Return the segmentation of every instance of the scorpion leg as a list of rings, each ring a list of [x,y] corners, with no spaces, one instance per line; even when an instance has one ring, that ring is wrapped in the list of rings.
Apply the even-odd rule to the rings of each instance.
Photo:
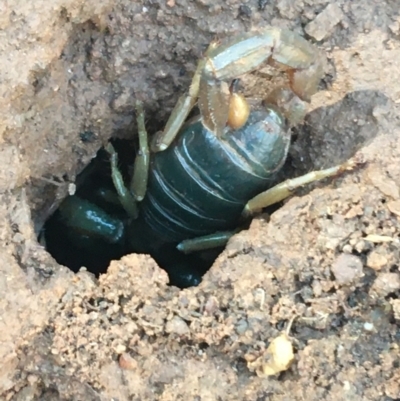
[[[158,133],[155,135],[151,145],[151,151],[156,152],[163,151],[167,149],[175,138],[190,112],[196,103],[198,97],[201,75],[206,62],[206,58],[199,59],[199,61],[190,86],[188,92],[181,96],[178,100],[169,118],[163,131]],[[206,56],[216,46],[216,42],[212,42],[206,51]]]
[[[234,234],[238,232],[236,229],[235,231],[231,231],[217,232],[216,233],[187,240],[182,241],[177,245],[177,249],[182,252],[186,254],[194,252],[199,251],[225,246],[229,240]]]
[[[111,143],[108,143],[105,149],[110,155],[111,170],[111,174],[112,180],[120,200],[121,204],[128,214],[131,217],[135,219],[138,217],[138,212],[136,199],[125,185],[122,175],[118,168],[118,155]]]
[[[296,178],[287,180],[261,193],[250,200],[246,205],[241,215],[246,218],[252,216],[268,206],[275,204],[289,197],[296,189],[312,182],[335,176],[347,170],[351,170],[359,163],[355,160],[351,159],[342,164],[322,170],[312,172]]]
[[[248,218],[261,211],[262,209],[277,203],[289,197],[296,189],[309,183],[337,175],[347,170],[352,170],[358,164],[357,160],[351,159],[342,164],[326,169],[312,172],[294,179],[290,179],[283,182],[256,196],[247,203],[242,213],[242,218]],[[178,244],[177,249],[186,254],[197,251],[225,246],[231,237],[240,230],[232,231],[219,232],[209,235],[195,238],[189,240],[185,240]]]
[[[113,146],[109,143],[104,149],[110,154],[110,158],[112,174],[112,179],[119,198],[120,202],[130,217],[136,219],[138,216],[137,202],[143,201],[147,188],[148,175],[150,158],[148,143],[148,138],[147,131],[145,127],[144,112],[142,103],[138,100],[136,104],[139,144],[139,151],[135,159],[133,176],[130,185],[130,190],[126,187],[121,173],[118,168],[118,155]]]
[[[145,125],[144,112],[142,102],[138,101],[136,103],[137,122],[138,126],[139,150],[135,158],[133,175],[130,187],[131,191],[134,195],[137,201],[142,201],[145,195],[147,188],[148,177],[150,158],[148,142],[148,137]]]

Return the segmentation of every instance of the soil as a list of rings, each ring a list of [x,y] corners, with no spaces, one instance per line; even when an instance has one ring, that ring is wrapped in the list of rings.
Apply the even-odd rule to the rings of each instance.
[[[63,0],[24,2],[9,0],[0,6],[1,47],[0,52],[0,265],[0,398],[6,400],[339,400],[400,400],[400,270],[400,118],[400,15],[397,1],[353,0],[274,0],[196,0],[97,1]],[[296,130],[287,168],[298,174],[339,163],[356,154],[365,161],[352,171],[301,190],[269,218],[264,214],[254,219],[249,229],[235,235],[198,287],[181,290],[167,285],[168,277],[147,255],[129,255],[111,263],[107,273],[97,279],[83,268],[77,275],[57,263],[37,241],[37,235],[46,219],[73,187],[76,176],[111,137],[129,137],[135,134],[133,106],[136,98],[143,100],[152,133],[163,125],[179,95],[187,88],[198,59],[211,40],[267,25],[290,28],[317,44],[327,55],[326,74],[320,92],[313,97],[306,123]],[[269,344],[286,331],[295,356],[282,372],[265,376],[271,358]],[[249,93],[262,96],[263,86],[249,86]]]

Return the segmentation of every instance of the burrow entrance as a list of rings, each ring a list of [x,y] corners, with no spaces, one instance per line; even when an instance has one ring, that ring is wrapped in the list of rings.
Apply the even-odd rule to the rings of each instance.
[[[375,136],[377,123],[372,112],[377,105],[386,103],[387,98],[378,92],[368,91],[351,93],[337,103],[328,107],[322,105],[307,116],[305,123],[294,131],[293,142],[287,162],[277,181],[340,163],[351,157],[354,153]],[[98,80],[94,62],[103,63],[107,41],[91,26],[85,26],[80,36],[72,40],[63,57],[68,65],[75,65],[75,77],[83,80],[85,89],[96,87],[92,96],[101,98],[105,92],[110,94],[110,103],[119,117],[114,116],[115,130],[126,131],[128,126],[132,125],[132,112],[133,94],[138,88],[149,93],[148,82],[157,82],[159,87],[163,88],[158,79],[146,69],[147,78],[145,86],[140,76],[123,71],[121,88],[112,88],[121,92],[121,96],[112,103],[112,97],[109,86],[94,85]],[[111,244],[97,238],[88,238],[70,227],[57,210],[46,222],[40,235],[45,240],[47,251],[60,263],[75,271],[84,266],[97,275],[105,272],[111,260],[118,259],[127,252],[123,243]],[[76,195],[90,202],[94,202],[121,221],[126,221],[125,214],[119,204],[112,200],[104,201],[113,192],[108,156],[101,148],[96,157],[76,179]],[[223,249],[218,249],[201,254],[185,256],[172,247],[156,255],[152,255],[159,265],[169,272],[171,283],[181,287],[198,284],[203,276]],[[82,143],[92,141],[92,136],[97,139],[90,146],[99,146],[100,138],[103,145],[110,132],[109,126],[104,129],[100,125],[90,126],[96,133],[89,131],[71,133],[71,136],[80,137]],[[136,150],[131,141],[119,139],[114,141],[120,156],[121,166],[131,166],[133,162],[132,157]],[[160,88],[160,93],[150,92],[152,98],[145,106],[155,110],[165,103],[166,95]],[[97,58],[88,58],[87,43],[92,43],[91,48]],[[75,85],[76,98],[80,99],[83,85]],[[79,145],[77,154],[90,153]],[[127,181],[130,174],[129,167],[123,171]],[[154,120],[148,128],[150,134],[154,131]],[[170,76],[179,70],[172,65]],[[164,112],[160,112],[161,119],[167,118]],[[173,101],[168,97],[170,103],[167,108],[171,109]],[[96,112],[101,114],[108,109],[98,111],[93,107]],[[58,172],[52,172],[49,176],[57,176]],[[121,137],[132,136],[124,132]],[[321,85],[328,85],[328,81],[324,80]],[[159,66],[158,59],[152,65]],[[182,80],[180,72],[176,80]],[[126,89],[129,84],[130,92]],[[95,120],[96,114],[90,121]],[[136,77],[133,83],[132,77]],[[83,159],[76,163],[82,163]]]
[[[329,108],[318,108],[308,116],[304,125],[295,129],[293,133],[291,150],[285,165],[275,180],[278,182],[290,177],[297,176],[313,169],[319,169],[342,162],[353,155],[363,144],[374,136],[375,120],[369,116],[367,125],[349,119],[359,112],[359,96],[364,97],[364,93],[354,93],[349,95],[340,102]],[[75,226],[74,219],[79,219],[79,210],[62,212],[64,202],[61,206],[47,221],[41,234],[48,251],[58,262],[76,272],[83,266],[96,275],[105,272],[111,260],[118,259],[130,252],[124,239],[111,242],[95,235],[90,236]],[[112,182],[109,155],[102,147],[93,160],[76,179],[77,190],[75,195],[89,204],[95,205],[125,227],[132,224],[118,199]],[[168,272],[171,284],[182,288],[198,285],[204,275],[224,248],[219,248],[187,255],[178,251],[175,243],[164,247],[158,252],[151,255],[161,267]],[[137,151],[134,140],[113,139],[112,142],[119,155],[119,167],[127,183],[132,172],[133,158]],[[334,125],[338,112],[351,135],[339,135],[338,132],[326,130],[326,127],[335,127],[339,131],[340,125]],[[371,93],[371,108],[374,101],[385,100],[379,94]],[[324,124],[316,125],[322,116],[324,116]],[[322,156],[328,152],[330,156],[328,162]],[[267,212],[270,213],[281,205],[276,205]],[[309,186],[301,191],[309,191]],[[90,205],[86,212],[91,212]],[[141,235],[140,231],[133,235]],[[335,146],[340,152],[335,152]]]
[[[57,262],[68,267],[76,273],[83,266],[97,276],[106,272],[111,260],[118,259],[130,252],[127,243],[127,238],[118,238],[108,241],[102,236],[91,233],[85,232],[84,227],[79,227],[78,219],[82,217],[82,213],[95,214],[99,221],[99,230],[107,230],[106,224],[110,230],[118,230],[118,225],[122,223],[126,229],[129,224],[134,225],[119,201],[112,182],[109,155],[102,147],[96,156],[77,178],[76,184],[77,188],[76,193],[71,197],[66,198],[55,212],[46,222],[41,234],[41,240],[50,254],[55,258]],[[190,255],[186,255],[178,251],[175,243],[162,248],[159,252],[151,255],[162,268],[169,274],[170,284],[183,288],[199,284],[203,275],[210,267],[223,248],[218,248]],[[132,156],[136,152],[133,141],[125,140],[113,140],[112,142],[119,155],[120,167],[127,183],[131,174]],[[85,200],[83,205],[71,203],[71,198]],[[104,214],[98,214],[99,208]],[[142,235],[139,231],[135,235]]]

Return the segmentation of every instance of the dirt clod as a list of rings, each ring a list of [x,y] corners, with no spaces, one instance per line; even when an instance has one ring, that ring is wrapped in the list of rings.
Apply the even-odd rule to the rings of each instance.
[[[371,295],[376,297],[383,298],[388,295],[397,291],[400,289],[400,277],[399,273],[379,273],[373,284],[370,291]]]
[[[333,4],[328,4],[324,10],[316,16],[316,18],[305,26],[305,32],[316,40],[319,41],[324,39],[329,36],[335,27],[343,18],[343,13],[340,7],[336,4],[332,3]]]
[[[336,281],[340,284],[350,284],[363,276],[363,264],[359,257],[352,255],[345,254],[341,254],[334,262],[331,269]]]
[[[400,217],[400,200],[396,199],[398,200],[395,200],[388,202],[388,209],[394,214],[399,217]]]
[[[137,368],[138,367],[137,363],[134,358],[133,358],[127,353],[122,353],[119,358],[119,364],[122,369],[133,370]]]
[[[372,251],[368,256],[367,261],[367,266],[375,270],[380,270],[386,265],[388,261],[386,257],[376,251]]]
[[[257,375],[261,377],[266,376],[272,376],[288,369],[292,363],[294,358],[293,347],[286,333],[282,333],[277,337],[272,340],[265,353],[265,354],[253,362],[248,364],[249,369],[256,371]]]

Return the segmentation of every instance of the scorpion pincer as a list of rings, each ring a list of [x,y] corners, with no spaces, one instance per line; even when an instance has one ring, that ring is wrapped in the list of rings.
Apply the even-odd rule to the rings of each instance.
[[[136,102],[139,143],[139,151],[135,159],[134,171],[130,185],[126,187],[118,166],[117,153],[110,143],[105,147],[110,156],[113,182],[121,203],[130,217],[127,227],[121,222],[109,220],[105,213],[93,206],[90,213],[108,229],[101,228],[101,224],[94,225],[86,224],[87,235],[94,234],[110,242],[127,240],[129,252],[153,253],[166,244],[172,244],[185,253],[216,247],[224,245],[236,230],[241,220],[253,215],[262,209],[289,196],[296,187],[337,174],[354,166],[352,161],[324,170],[313,172],[270,188],[273,175],[281,168],[286,159],[290,142],[290,128],[304,120],[308,101],[316,91],[323,74],[324,58],[315,46],[293,32],[281,28],[268,27],[258,31],[241,34],[220,43],[212,43],[198,64],[188,91],[180,97],[163,131],[154,136],[150,151],[144,120],[142,102]],[[250,109],[246,100],[234,87],[237,78],[258,68],[265,63],[280,67],[287,74],[287,84],[273,90],[259,109]],[[197,102],[199,115],[186,123],[187,117]]]

